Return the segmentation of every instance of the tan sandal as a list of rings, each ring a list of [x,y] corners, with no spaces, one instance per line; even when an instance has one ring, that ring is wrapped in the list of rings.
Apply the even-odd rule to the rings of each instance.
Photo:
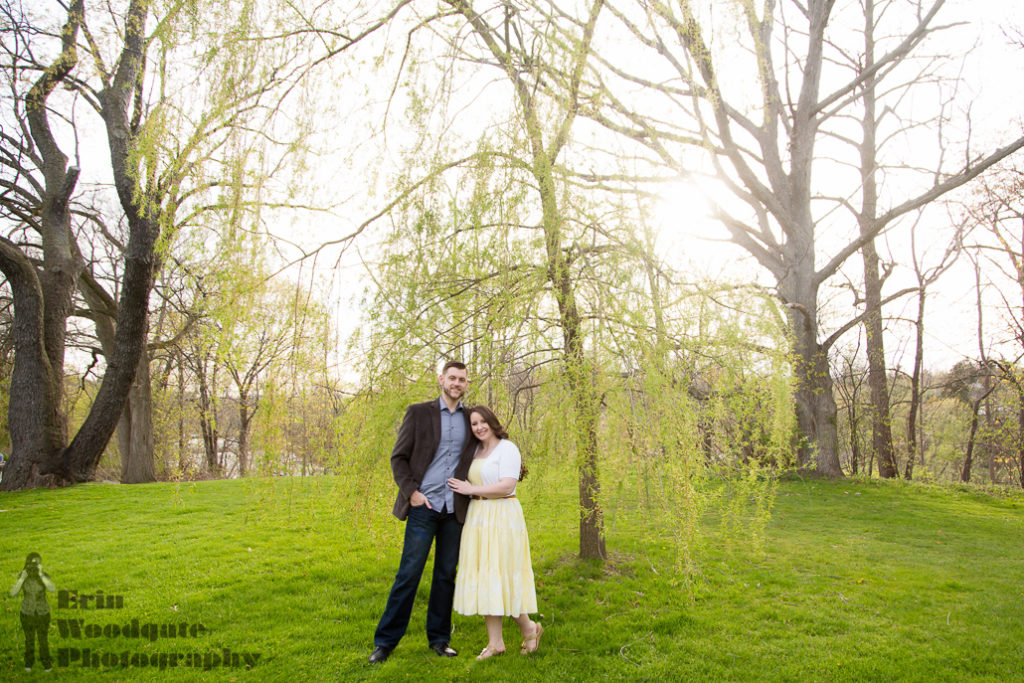
[[[539,647],[539,642],[544,630],[540,623],[535,622],[536,627],[533,635],[525,637],[521,646],[521,654],[526,655],[537,651]],[[534,643],[534,647],[530,648],[528,647],[528,643]]]
[[[488,659],[492,657],[501,655],[505,653],[505,650],[496,650],[487,645],[476,658],[477,661],[482,661]]]

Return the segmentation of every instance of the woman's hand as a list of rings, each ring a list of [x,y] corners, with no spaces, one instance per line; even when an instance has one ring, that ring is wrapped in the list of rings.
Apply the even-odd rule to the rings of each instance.
[[[471,484],[467,481],[450,478],[447,482],[450,489],[456,493],[464,495],[473,495],[477,487]]]

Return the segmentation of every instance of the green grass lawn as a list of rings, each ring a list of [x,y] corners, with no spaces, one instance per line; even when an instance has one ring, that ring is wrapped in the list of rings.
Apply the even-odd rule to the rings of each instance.
[[[51,651],[78,651],[77,660],[46,675],[56,680],[236,680],[240,681],[425,680],[842,680],[1021,680],[1024,667],[1024,496],[996,496],[896,483],[781,481],[763,555],[727,547],[710,520],[699,559],[701,575],[690,590],[675,572],[671,545],[642,523],[637,506],[608,504],[609,562],[603,566],[574,560],[577,526],[572,482],[522,496],[529,526],[545,635],[538,655],[521,658],[514,626],[506,627],[509,655],[479,664],[472,658],[486,643],[482,619],[456,616],[452,645],[462,652],[456,659],[440,659],[425,647],[423,592],[406,638],[386,663],[373,667],[364,663],[398,560],[402,524],[389,516],[392,488],[351,490],[345,479],[321,477],[128,486],[93,484],[62,490],[0,494],[0,572],[11,587],[28,551],[37,551],[60,589],[122,596],[122,609],[61,610],[52,596]],[[5,595],[0,620],[0,681],[43,677],[38,662],[32,675],[23,672],[19,602]],[[189,656],[172,669],[120,665],[121,654],[129,660],[178,653]],[[60,634],[58,620],[81,620],[93,635]],[[131,621],[158,625],[155,642],[131,634]],[[226,648],[230,658],[258,655],[254,668],[222,665]],[[202,624],[206,632],[179,636],[180,625]],[[130,637],[114,636],[112,628],[128,624]],[[81,665],[95,653],[100,668]],[[159,633],[159,625],[170,625],[174,636]]]

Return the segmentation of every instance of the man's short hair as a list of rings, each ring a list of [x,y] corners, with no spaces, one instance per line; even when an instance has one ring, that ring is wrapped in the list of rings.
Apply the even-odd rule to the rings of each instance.
[[[449,360],[443,367],[441,372],[442,376],[445,375],[450,368],[454,368],[458,370],[466,370],[467,368],[465,364],[459,361]]]

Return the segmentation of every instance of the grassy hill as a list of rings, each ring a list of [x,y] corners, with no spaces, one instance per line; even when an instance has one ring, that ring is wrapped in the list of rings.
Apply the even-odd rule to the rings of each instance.
[[[228,680],[247,681],[450,680],[487,677],[496,680],[841,680],[1018,680],[1024,670],[1024,496],[997,496],[899,483],[781,481],[763,553],[749,553],[709,518],[698,560],[701,574],[689,583],[677,574],[673,544],[645,522],[639,505],[608,506],[609,561],[603,566],[575,561],[576,515],[571,484],[524,496],[545,635],[538,656],[519,657],[514,627],[505,627],[509,655],[479,664],[472,658],[486,642],[482,619],[456,616],[452,644],[462,655],[445,661],[427,650],[423,631],[425,594],[417,604],[409,633],[388,662],[373,668],[364,663],[397,564],[402,526],[388,514],[394,491],[386,486],[354,490],[346,479],[319,477],[126,486],[95,484],[64,490],[0,494],[0,571],[11,586],[28,552],[38,551],[59,589],[70,591],[64,608],[53,595],[50,646],[56,660],[53,680]],[[32,675],[23,672],[19,599],[5,598],[0,618],[0,680],[28,680],[42,676],[38,662]],[[120,597],[120,609],[72,609],[97,592]]]

